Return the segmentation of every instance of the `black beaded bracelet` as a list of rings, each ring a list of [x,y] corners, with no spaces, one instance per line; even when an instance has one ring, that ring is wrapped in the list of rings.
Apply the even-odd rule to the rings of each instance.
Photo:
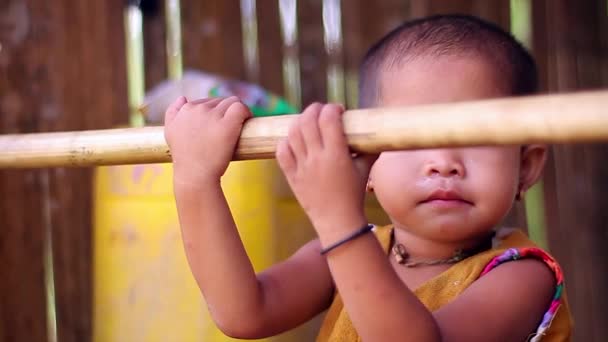
[[[339,241],[327,247],[322,249],[320,252],[321,256],[326,254],[332,250],[340,246],[345,243],[355,239],[369,232],[375,227],[371,224],[366,224],[366,225],[350,235]]]

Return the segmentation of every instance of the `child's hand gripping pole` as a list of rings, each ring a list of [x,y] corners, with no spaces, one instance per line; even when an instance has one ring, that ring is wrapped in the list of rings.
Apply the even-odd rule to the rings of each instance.
[[[346,111],[343,118],[348,143],[355,152],[377,153],[381,151],[455,146],[494,145],[537,143],[574,143],[608,141],[608,90],[573,94],[550,95],[402,108],[383,108]],[[171,160],[170,152],[164,139],[162,127],[136,128],[71,132],[0,135],[0,168],[26,168],[64,166],[83,166],[167,162]],[[278,140],[286,137],[293,115],[255,118],[246,122],[234,156],[234,160],[273,158]]]

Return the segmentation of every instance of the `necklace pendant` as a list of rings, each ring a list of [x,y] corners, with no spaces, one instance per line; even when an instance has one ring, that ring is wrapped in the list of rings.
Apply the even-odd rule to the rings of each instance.
[[[453,262],[458,262],[464,260],[467,256],[467,255],[464,250],[460,249],[458,249],[455,253],[453,257],[451,258],[455,261]]]
[[[400,264],[405,264],[409,258],[409,254],[406,252],[405,247],[401,244],[396,244],[393,248],[393,253],[396,261]]]

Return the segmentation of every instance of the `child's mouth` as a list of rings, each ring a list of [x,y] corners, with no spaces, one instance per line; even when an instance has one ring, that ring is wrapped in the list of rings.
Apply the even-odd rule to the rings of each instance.
[[[453,208],[465,206],[473,206],[473,203],[463,198],[457,191],[448,189],[439,189],[434,191],[424,200],[419,203],[431,205],[435,207],[446,208]]]

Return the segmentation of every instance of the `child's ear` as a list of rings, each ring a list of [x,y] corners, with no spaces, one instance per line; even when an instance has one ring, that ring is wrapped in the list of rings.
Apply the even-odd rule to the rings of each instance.
[[[524,191],[528,189],[538,181],[542,174],[547,158],[548,149],[547,145],[535,144],[530,145],[525,145],[522,147],[520,167],[520,190]]]

